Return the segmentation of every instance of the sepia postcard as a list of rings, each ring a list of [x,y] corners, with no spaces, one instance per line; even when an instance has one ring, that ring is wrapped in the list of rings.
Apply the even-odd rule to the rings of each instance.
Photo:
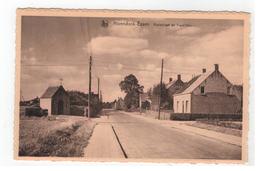
[[[248,162],[248,140],[249,46],[250,14],[241,12],[149,11],[128,10],[29,9],[17,9],[16,48],[16,80],[14,154],[14,158],[18,160],[86,161],[127,162],[184,163],[234,163],[243,164]]]

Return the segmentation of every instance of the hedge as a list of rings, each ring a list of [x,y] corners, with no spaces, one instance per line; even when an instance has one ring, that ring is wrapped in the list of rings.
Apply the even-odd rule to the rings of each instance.
[[[43,110],[39,107],[26,107],[25,110],[25,115],[28,116],[36,116],[40,117],[43,116],[47,116],[48,112],[49,111]]]
[[[70,108],[70,113],[71,115],[80,116],[84,116],[84,106],[71,105]]]
[[[84,116],[85,111],[87,115],[88,109],[88,108],[83,106],[73,105],[71,105],[70,108],[70,115],[80,116]],[[100,105],[98,104],[94,104],[96,105],[91,105],[91,117],[93,117],[97,116],[100,112],[102,108],[101,103]],[[83,110],[85,109],[86,111]]]
[[[242,114],[204,114],[194,113],[190,114],[184,113],[172,113],[170,116],[170,120],[174,120],[189,121],[193,120],[210,119],[227,120],[234,120],[241,121],[242,119]]]

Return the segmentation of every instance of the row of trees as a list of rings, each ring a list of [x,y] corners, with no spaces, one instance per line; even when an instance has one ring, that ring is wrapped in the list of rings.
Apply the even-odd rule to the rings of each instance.
[[[124,98],[125,107],[128,109],[132,109],[140,107],[139,106],[139,97],[140,93],[143,93],[144,86],[140,85],[137,78],[132,74],[131,74],[127,76],[119,83],[119,84],[121,91],[125,92],[126,94]],[[161,103],[163,108],[170,108],[172,105],[172,99],[168,92],[165,84],[163,82],[162,86],[161,99]],[[152,99],[160,96],[160,84],[158,84],[148,90],[148,96]]]

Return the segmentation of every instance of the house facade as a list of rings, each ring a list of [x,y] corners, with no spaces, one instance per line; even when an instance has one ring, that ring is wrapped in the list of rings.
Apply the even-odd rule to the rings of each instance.
[[[47,109],[48,111],[48,115],[65,115],[70,114],[70,99],[68,94],[62,85],[60,86],[52,87],[48,87],[46,91],[43,94],[40,99],[40,107],[43,109]]]
[[[235,114],[241,112],[241,103],[237,97],[232,93],[232,85],[228,79],[219,71],[219,65],[215,63],[215,70],[207,72],[204,68],[202,74],[193,78],[182,91],[173,95],[173,107],[174,113],[190,113],[213,114]]]
[[[233,85],[231,91],[231,93],[235,95],[239,100],[240,101],[242,102],[243,100],[243,86],[241,85]]]

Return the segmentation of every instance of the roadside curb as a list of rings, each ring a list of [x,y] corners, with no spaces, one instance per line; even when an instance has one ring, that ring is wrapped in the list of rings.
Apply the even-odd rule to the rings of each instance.
[[[179,122],[179,124],[177,121],[163,120],[158,120],[148,117],[141,115],[139,114],[141,113],[134,112],[130,113],[128,112],[122,111],[122,113],[138,118],[147,120],[147,121],[158,124],[166,128],[171,129],[173,128],[181,130],[189,133],[198,135],[217,140],[234,145],[242,147],[242,139],[243,138],[232,135],[230,135],[214,131],[208,130],[190,126],[184,125]]]

